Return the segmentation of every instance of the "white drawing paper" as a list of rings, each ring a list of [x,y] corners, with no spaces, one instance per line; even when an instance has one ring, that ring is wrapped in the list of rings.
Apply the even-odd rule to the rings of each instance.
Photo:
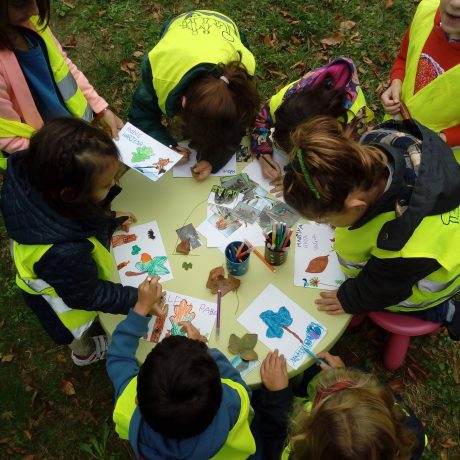
[[[150,321],[148,327],[148,331],[144,339],[145,340],[157,343],[167,336],[172,335],[185,335],[178,322],[183,321],[190,321],[200,332],[204,336],[209,339],[217,316],[217,307],[216,303],[169,291],[167,291],[164,300],[164,315],[157,317],[153,317]]]
[[[120,152],[122,162],[154,181],[158,180],[165,173],[173,167],[182,157],[182,155],[167,147],[143,132],[130,123],[126,123],[119,133],[119,140],[114,140]]]
[[[304,349],[313,350],[327,332],[328,329],[273,285],[269,284],[247,308],[238,320],[249,332],[258,334],[258,339],[273,351],[277,348],[285,356],[289,365],[296,370],[309,354]]]
[[[161,237],[157,223],[153,221],[141,225],[131,226],[128,232],[120,231],[115,232],[112,241],[113,251],[122,285],[137,287],[148,275],[152,276],[157,275],[161,276],[161,281],[164,282],[173,279],[173,276],[169,262]]]
[[[336,289],[345,281],[345,276],[341,270],[336,253],[333,248],[334,242],[334,230],[328,225],[311,222],[307,224],[298,224],[295,236],[295,254],[294,285],[298,286],[328,290]]]
[[[197,151],[188,147],[188,142],[180,142],[179,145],[190,149],[191,153],[190,157],[187,163],[175,166],[173,170],[173,177],[192,177],[191,169],[197,162]],[[210,176],[228,176],[236,174],[236,155],[234,154],[228,162],[220,170],[215,173],[211,173]]]

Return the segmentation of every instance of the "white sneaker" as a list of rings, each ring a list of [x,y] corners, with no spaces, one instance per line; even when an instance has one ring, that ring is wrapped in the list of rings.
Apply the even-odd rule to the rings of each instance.
[[[71,353],[71,357],[74,363],[78,366],[84,366],[89,365],[98,361],[105,359],[108,347],[108,340],[106,335],[101,335],[97,336],[91,337],[95,343],[95,348],[93,352],[88,356],[84,357],[74,354],[74,352]]]

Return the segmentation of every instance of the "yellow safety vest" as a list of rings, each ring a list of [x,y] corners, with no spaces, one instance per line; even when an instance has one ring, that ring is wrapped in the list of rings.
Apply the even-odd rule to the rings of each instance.
[[[238,50],[242,56],[242,63],[250,75],[254,75],[255,69],[255,59],[253,55],[242,43],[239,31],[235,23],[229,18],[221,13],[205,10],[197,10],[180,15],[171,21],[158,44],[149,52],[148,56],[152,71],[153,85],[161,111],[169,116],[173,115],[167,111],[166,102],[169,95],[191,69],[201,64],[212,64],[225,63],[239,59]]]
[[[46,46],[51,69],[55,81],[64,102],[70,113],[75,117],[90,121],[93,119],[93,112],[81,90],[78,86],[56,44],[48,27],[42,30],[38,24],[39,19],[38,16],[30,17],[30,22],[34,25],[36,33],[40,35]],[[0,137],[18,137],[31,138],[35,131],[35,129],[25,123],[5,118],[0,118]],[[6,170],[6,161],[0,163],[2,168]]]
[[[460,206],[451,211],[438,215],[425,217],[415,230],[410,238],[400,251],[383,250],[377,247],[377,238],[381,229],[386,222],[395,219],[395,212],[387,212],[379,215],[366,224],[359,228],[351,230],[347,228],[335,228],[335,247],[342,270],[348,278],[355,278],[365,266],[371,256],[386,259],[399,257],[408,258],[423,257],[437,260],[442,267],[420,280],[413,286],[411,296],[398,304],[387,307],[388,311],[403,312],[423,310],[433,307],[450,298],[460,290],[460,259],[457,254],[460,246]]]
[[[53,287],[44,281],[38,278],[34,269],[35,265],[41,258],[52,246],[52,244],[44,245],[29,245],[21,244],[11,240],[12,244],[12,253],[17,271],[16,280],[16,284],[27,293],[34,295],[41,295],[47,302],[55,312],[63,324],[72,334],[76,338],[80,338],[83,333],[90,327],[98,313],[94,311],[79,310],[68,307],[58,295]],[[98,278],[105,280],[109,280],[112,271],[113,261],[111,254],[94,236],[87,239],[94,245],[91,255],[98,268]]]
[[[422,0],[417,9],[410,28],[408,49],[406,63],[405,76],[402,87],[401,98],[407,106],[412,118],[436,132],[440,132],[450,127],[460,124],[460,106],[457,102],[460,96],[459,86],[460,78],[460,64],[458,64],[437,77],[427,85],[414,94],[415,82],[419,60],[426,42],[433,29],[435,15],[439,5],[439,0]],[[460,146],[453,149],[458,162],[460,162]]]
[[[246,459],[256,451],[256,445],[249,426],[250,420],[250,405],[249,396],[245,388],[240,384],[228,379],[221,379],[222,384],[226,385],[237,391],[241,401],[241,407],[239,416],[237,421],[230,431],[225,443],[217,453],[212,458],[212,460],[242,460]],[[129,440],[129,429],[132,417],[137,407],[136,403],[137,375],[128,384],[117,400],[113,415],[113,420],[116,426],[116,431],[122,439]]]
[[[366,102],[365,96],[360,87],[357,87],[357,96],[351,107],[347,111],[347,118],[346,123],[350,123],[354,119],[356,115],[364,109],[366,117],[366,122],[370,122],[374,117],[373,111],[367,107]],[[278,93],[271,97],[269,104],[270,113],[274,123],[275,121],[275,112],[281,105],[283,103],[285,94],[288,90],[290,88],[297,83],[300,79],[296,81],[287,85],[278,92]]]

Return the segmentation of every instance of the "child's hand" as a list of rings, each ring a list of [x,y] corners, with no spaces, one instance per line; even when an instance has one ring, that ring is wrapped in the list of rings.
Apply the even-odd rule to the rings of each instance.
[[[276,197],[279,197],[283,195],[283,180],[284,176],[280,176],[271,181],[270,184],[274,188],[270,189],[270,193]]]
[[[279,355],[277,348],[275,351],[268,354],[262,363],[260,370],[261,377],[263,385],[270,391],[278,391],[287,388],[289,384],[285,355]]]
[[[320,299],[315,300],[315,304],[319,305],[317,309],[331,315],[336,315],[341,314],[345,312],[340,302],[337,297],[337,290],[331,291],[320,292]]]
[[[274,180],[282,176],[282,172],[280,166],[270,155],[265,155],[269,157],[267,162],[264,158],[266,158],[262,155],[261,154],[259,161],[264,178],[265,177],[269,179]],[[269,161],[274,167],[275,165],[275,170],[268,162]]]
[[[182,321],[177,324],[181,326],[182,333],[184,331],[189,339],[202,341],[203,343],[207,343],[207,338],[204,336],[200,334],[200,332],[191,322],[187,321]]]
[[[181,160],[180,160],[175,164],[180,165],[187,163],[190,157],[191,153],[191,152],[188,148],[180,146],[176,146],[174,147],[170,146],[170,148],[179,153],[183,156]]]
[[[158,276],[149,276],[138,286],[138,300],[134,307],[135,312],[143,316],[150,314],[156,316],[163,314],[163,302],[162,298],[164,294],[162,290],[162,285],[158,282],[159,278]]]
[[[123,127],[125,123],[111,111],[112,110],[107,109],[104,114],[104,115],[100,121],[103,126],[109,130],[113,139],[118,140],[118,133]]]
[[[132,224],[137,222],[137,219],[133,213],[129,212],[117,211],[115,215],[116,218],[124,217],[128,218],[121,224],[119,228],[124,231],[128,232],[130,227]]]
[[[203,180],[205,179],[211,174],[212,168],[211,164],[208,161],[202,160],[198,162],[191,168],[193,177],[197,180]]]
[[[344,363],[340,357],[338,356],[333,355],[327,352],[317,353],[317,357],[324,359],[328,364],[330,367],[335,368],[344,368],[346,367]],[[323,364],[320,364],[321,369],[324,370],[328,370],[327,366]]]
[[[398,79],[394,79],[391,83],[389,87],[382,93],[381,98],[382,103],[384,110],[387,114],[394,115],[398,114],[400,111],[400,98],[402,86],[402,81]]]

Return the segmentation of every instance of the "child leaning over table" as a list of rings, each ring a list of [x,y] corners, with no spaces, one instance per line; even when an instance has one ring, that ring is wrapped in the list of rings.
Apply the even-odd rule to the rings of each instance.
[[[460,244],[460,167],[453,157],[451,150],[436,133],[413,121],[389,121],[368,132],[357,143],[332,117],[318,117],[298,127],[293,136],[292,160],[284,179],[284,196],[287,203],[310,220],[335,226],[335,247],[341,268],[347,278],[337,291],[320,292],[321,298],[316,300],[319,309],[329,314],[349,313],[353,314],[384,310],[414,315],[422,319],[445,323],[452,339],[460,341],[460,304],[453,298],[460,290],[460,262],[458,248]]]
[[[256,416],[260,421],[263,455],[264,460],[362,460],[366,459],[381,460],[416,460],[420,458],[426,442],[423,426],[410,409],[373,375],[355,369],[347,368],[339,357],[326,352],[317,355],[326,361],[327,365],[321,364],[322,372],[314,377],[308,384],[306,400],[298,400],[292,409],[293,394],[289,383],[285,358],[276,351],[267,355],[260,369],[263,386],[259,396]]]
[[[390,74],[391,83],[388,89],[382,93],[381,99],[385,112],[390,115],[400,114],[401,106],[400,101],[404,102],[410,112],[410,116],[429,128],[439,133],[450,147],[460,147],[460,84],[460,0],[422,0],[418,6],[410,28],[406,32],[401,47]]]
[[[28,307],[33,311],[46,331],[57,344],[68,345],[72,351],[71,358],[76,365],[83,366],[105,358],[107,347],[107,336],[91,334],[99,312],[126,314],[137,300],[137,292],[135,288],[111,282],[110,277],[114,262],[109,250],[113,232],[120,227],[125,230],[136,220],[131,213],[114,212],[110,210],[111,200],[122,191],[115,181],[119,166],[119,153],[112,139],[100,129],[76,118],[58,118],[49,122],[31,138],[29,149],[11,156],[2,187],[1,206],[7,232],[11,240],[11,249],[17,272],[16,283],[20,288]]]
[[[158,315],[162,313],[162,288],[155,276],[149,284],[145,282],[139,287],[139,294],[137,303],[115,330],[107,357],[107,370],[115,389],[116,402],[113,416],[117,432],[122,439],[129,439],[136,456],[147,460],[174,459],[202,460],[207,459],[244,460],[256,452],[256,445],[249,426],[249,417],[251,390],[246,386],[239,373],[218,349],[208,349],[197,329],[189,322],[180,323],[187,336],[171,336],[164,339],[150,352],[143,364],[139,367],[135,355],[140,339],[148,330],[149,314]]]

